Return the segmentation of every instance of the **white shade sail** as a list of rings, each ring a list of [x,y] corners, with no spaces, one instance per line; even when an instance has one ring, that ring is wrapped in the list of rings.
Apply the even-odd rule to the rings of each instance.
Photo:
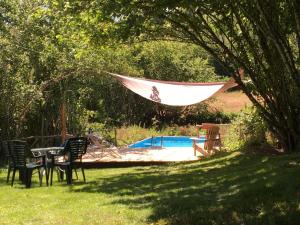
[[[167,105],[174,106],[185,106],[195,104],[205,100],[213,95],[219,91],[224,91],[231,87],[232,87],[237,85],[233,81],[223,82],[194,83],[186,82],[161,81],[155,80],[137,78],[129,77],[112,73],[108,74],[112,75],[122,83],[126,87],[137,94],[143,97],[152,101]]]

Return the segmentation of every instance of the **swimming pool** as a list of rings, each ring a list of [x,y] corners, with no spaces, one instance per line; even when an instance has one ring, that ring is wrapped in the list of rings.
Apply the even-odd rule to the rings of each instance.
[[[155,137],[152,137],[139,141],[128,146],[130,148],[141,148],[160,147],[192,147],[193,141],[189,138],[192,138],[189,136],[159,136]],[[199,143],[204,143],[205,138],[200,139]]]

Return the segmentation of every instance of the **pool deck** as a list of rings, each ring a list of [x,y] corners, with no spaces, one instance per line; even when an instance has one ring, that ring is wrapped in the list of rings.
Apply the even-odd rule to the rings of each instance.
[[[192,147],[180,147],[158,148],[151,148],[147,149],[139,148],[118,148],[114,147],[110,148],[90,147],[87,151],[83,158],[83,162],[90,167],[100,167],[106,165],[124,165],[128,166],[133,165],[137,165],[158,164],[174,162],[190,162],[199,160],[199,156],[194,156],[194,151]]]

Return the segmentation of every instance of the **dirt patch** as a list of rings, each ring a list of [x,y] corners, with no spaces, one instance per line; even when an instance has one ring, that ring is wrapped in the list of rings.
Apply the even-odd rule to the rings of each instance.
[[[230,92],[223,92],[219,93],[205,102],[208,104],[209,110],[214,111],[227,112],[225,113],[234,112],[238,112],[247,106],[253,105],[252,104],[248,97],[241,91],[234,91]]]

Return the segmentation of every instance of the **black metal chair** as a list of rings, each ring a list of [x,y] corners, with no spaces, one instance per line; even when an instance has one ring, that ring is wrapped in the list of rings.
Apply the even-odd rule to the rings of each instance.
[[[87,144],[88,142],[86,137],[75,137],[67,140],[64,147],[64,150],[59,153],[54,154],[50,153],[49,157],[51,158],[51,164],[50,169],[51,167],[50,178],[50,185],[52,185],[53,177],[53,172],[55,167],[62,171],[65,171],[66,174],[67,184],[72,184],[72,177],[73,169],[76,173],[76,175],[78,178],[76,169],[81,168],[84,181],[85,183],[86,181],[83,165],[82,162],[82,157],[86,152],[87,148]]]
[[[31,185],[31,181],[33,170],[37,169],[39,175],[40,187],[42,184],[42,180],[43,176],[40,170],[42,167],[46,172],[45,156],[37,157],[33,157],[36,159],[40,159],[39,162],[32,162],[28,163],[26,162],[27,144],[25,141],[17,140],[10,140],[12,141],[8,141],[8,148],[11,154],[12,164],[13,173],[12,176],[11,186],[13,186],[15,177],[15,173],[18,169],[20,173],[22,178],[21,179],[22,181],[26,186],[28,189]]]

